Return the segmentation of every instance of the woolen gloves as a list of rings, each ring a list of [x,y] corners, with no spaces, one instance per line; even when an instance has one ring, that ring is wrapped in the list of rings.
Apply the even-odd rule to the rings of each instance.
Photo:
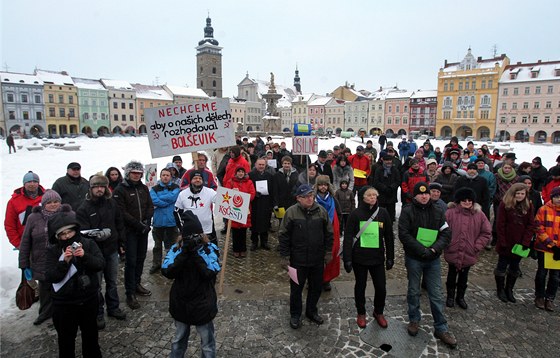
[[[554,246],[552,247],[553,255],[553,259],[559,261],[560,259],[560,247],[556,246]]]
[[[350,273],[351,272],[353,268],[352,266],[352,262],[348,261],[346,262],[344,262],[344,268],[347,273]]]
[[[394,260],[390,259],[387,259],[386,262],[386,269],[387,271],[392,269],[394,265]]]

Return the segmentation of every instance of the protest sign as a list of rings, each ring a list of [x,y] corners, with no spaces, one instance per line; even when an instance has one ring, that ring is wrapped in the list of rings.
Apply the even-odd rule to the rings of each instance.
[[[146,165],[145,166],[145,185],[150,189],[153,187],[157,184],[158,177],[157,172],[157,164],[148,164]]]
[[[218,212],[225,218],[246,225],[249,212],[250,194],[235,190],[222,187],[218,187],[216,201],[215,203],[218,207]]]
[[[228,99],[219,99],[215,98],[201,101],[191,101],[187,103],[155,108],[148,108],[144,110],[148,132],[148,136],[151,153],[153,158],[169,156],[178,154],[222,147],[232,146],[236,144],[233,122]]]
[[[292,142],[292,154],[299,155],[316,155],[318,152],[318,137],[293,137]]]

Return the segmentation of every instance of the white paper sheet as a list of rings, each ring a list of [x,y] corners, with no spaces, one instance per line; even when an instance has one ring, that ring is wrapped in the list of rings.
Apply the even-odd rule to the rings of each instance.
[[[63,279],[60,282],[52,284],[54,291],[57,292],[62,288],[73,275],[77,272],[77,268],[72,264],[69,269],[67,273]],[[64,253],[60,256],[59,261],[63,261],[64,259]]]
[[[268,181],[266,180],[259,180],[255,182],[256,184],[256,191],[260,193],[262,195],[269,195],[268,186]]]

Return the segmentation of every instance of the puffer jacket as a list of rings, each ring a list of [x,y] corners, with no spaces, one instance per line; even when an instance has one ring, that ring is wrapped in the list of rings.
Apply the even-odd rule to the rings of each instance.
[[[253,183],[246,174],[245,177],[240,179],[235,176],[224,186],[227,188],[235,189],[244,193],[250,194],[250,199],[251,203],[254,200],[256,193],[255,187]],[[247,217],[247,221],[245,225],[238,222],[232,221],[231,228],[247,228],[251,227],[251,211],[249,207],[249,213]]]
[[[445,248],[449,245],[451,238],[451,232],[446,221],[444,213],[433,205],[431,199],[425,206],[413,199],[412,204],[404,207],[401,212],[398,225],[399,239],[403,245],[404,250],[406,255],[417,260],[426,261],[424,255],[426,252],[426,247],[416,239],[419,227],[438,231],[437,239],[431,246],[436,252],[438,257],[442,254]]]
[[[27,221],[19,249],[19,269],[32,268],[33,278],[41,281],[45,281],[46,261],[46,255],[49,244],[47,229],[48,217],[43,214],[43,207],[37,206],[32,209],[32,213],[28,217]]]
[[[334,180],[333,184],[335,188],[339,188],[340,187],[340,183],[342,180],[346,180],[349,184],[348,185],[349,190],[353,191],[354,183],[354,176],[352,167],[349,166],[351,165],[347,165],[343,167],[337,165],[333,168],[333,172]]]
[[[537,232],[536,241],[534,246],[535,250],[546,252],[552,252],[552,246],[560,246],[560,206],[553,205],[551,201],[549,201],[538,210],[535,219],[535,223],[537,226]]]
[[[357,153],[348,157],[348,162],[353,169],[363,170],[366,174],[366,178],[360,178],[354,177],[354,186],[360,187],[367,185],[367,177],[369,177],[371,173],[371,161],[368,156],[363,155],[359,156]]]
[[[37,197],[33,198],[27,196],[23,186],[15,190],[14,191],[11,198],[7,204],[4,224],[6,233],[9,241],[15,248],[19,248],[22,236],[24,232],[26,222],[28,217],[31,213],[33,208],[41,203],[42,196],[46,190],[41,186],[39,186]]]
[[[347,189],[343,190],[339,188],[335,193],[334,197],[339,204],[341,213],[344,214],[348,214],[352,212],[355,208],[355,196],[351,189]]]
[[[175,204],[180,193],[180,189],[178,185],[172,182],[165,184],[159,181],[156,185],[150,189],[150,196],[154,206],[153,223],[153,227],[160,228],[176,227],[176,222],[174,216]]]
[[[343,258],[344,262],[351,262],[366,266],[370,266],[382,264],[387,260],[394,260],[394,236],[392,222],[389,214],[385,208],[379,208],[377,204],[372,207],[364,202],[361,202],[359,206],[350,215],[347,222],[344,234],[343,251]],[[360,224],[367,222],[369,219],[378,208],[380,210],[374,218],[374,221],[378,222],[379,228],[379,248],[362,248],[360,238],[354,244],[354,237],[360,232]]]
[[[479,254],[492,239],[491,225],[486,216],[482,211],[480,205],[476,203],[470,209],[466,209],[451,201],[446,212],[446,219],[451,231],[451,242],[444,252],[444,257],[447,262],[454,265],[458,270],[474,265],[477,261]]]
[[[403,198],[406,198],[407,203],[410,203],[412,200],[413,195],[412,195],[414,187],[417,183],[422,182],[429,182],[428,176],[424,173],[424,169],[420,168],[416,171],[411,168],[403,174],[402,182],[401,187]]]
[[[126,229],[141,233],[145,227],[144,225],[150,225],[154,210],[154,206],[147,186],[139,181],[135,183],[126,178],[113,192],[113,197],[120,209],[124,219]]]
[[[441,169],[441,173],[436,177],[435,182],[436,182],[442,185],[441,196],[442,200],[447,203],[453,201],[454,190],[456,181],[457,181],[458,177],[452,163],[450,162],[445,162]],[[453,170],[449,175],[444,174],[444,168],[449,167]]]
[[[312,267],[324,264],[324,257],[326,253],[332,251],[333,239],[333,229],[326,210],[318,204],[315,201],[310,209],[304,209],[299,203],[288,208],[281,223],[278,234],[280,255],[284,257],[289,257],[291,266],[308,267]]]
[[[530,244],[532,237],[536,230],[533,212],[532,203],[529,209],[525,214],[515,209],[507,210],[503,201],[499,204],[496,229],[497,231],[497,239],[496,250],[499,255],[510,257],[515,257],[515,254],[510,252],[515,244],[521,244],[528,247]]]
[[[177,255],[178,248],[175,244],[168,253],[162,267],[162,273],[166,278],[174,279],[169,296],[169,311],[172,317],[176,320],[189,325],[203,325],[213,320],[218,311],[217,301],[217,297],[215,289],[215,281],[217,272],[209,269],[201,256],[195,250],[187,251],[184,246]],[[169,258],[175,254],[173,261]]]
[[[52,189],[54,190],[61,196],[63,204],[69,204],[75,212],[78,208],[85,199],[90,189],[88,180],[82,177],[75,178],[71,177],[68,174],[64,176],[57,179],[53,184]]]
[[[100,287],[97,273],[103,269],[105,261],[97,245],[91,240],[86,238],[82,238],[78,231],[75,237],[69,240],[59,242],[50,246],[47,253],[47,269],[45,273],[45,281],[51,283],[57,283],[62,281],[70,269],[72,264],[76,267],[77,271],[58,291],[50,290],[54,305],[67,304],[80,305],[91,300],[97,299],[98,291]],[[81,243],[84,251],[84,256],[74,258],[68,263],[60,258],[67,246],[72,244],[73,241]],[[81,276],[87,276],[89,282],[86,286]]]
[[[397,202],[397,192],[399,187],[401,183],[400,173],[398,169],[393,165],[391,169],[391,173],[386,176],[385,174],[385,170],[383,166],[378,167],[375,171],[374,175],[373,186],[377,189],[379,193],[378,200],[380,204],[392,204]]]

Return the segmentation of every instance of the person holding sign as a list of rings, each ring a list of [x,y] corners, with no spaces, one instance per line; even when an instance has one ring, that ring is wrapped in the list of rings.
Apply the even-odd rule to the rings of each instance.
[[[270,250],[268,243],[268,231],[270,227],[270,221],[273,204],[273,174],[266,170],[266,159],[260,158],[256,160],[255,167],[248,175],[255,187],[255,198],[251,204],[251,239],[252,243],[251,247],[251,251],[257,250],[260,236],[261,249]]]
[[[560,274],[560,187],[556,187],[551,190],[550,195],[551,200],[539,209],[535,219],[538,226],[537,233],[537,239],[535,245],[535,250],[537,250],[538,263],[538,267],[535,278],[535,304],[537,308],[549,311],[554,311],[553,301],[556,295],[558,289]],[[546,278],[548,274],[548,284],[546,284]]]
[[[233,253],[234,257],[246,257],[246,242],[247,228],[251,228],[251,214],[249,211],[246,224],[244,224],[234,221],[231,222],[233,245]],[[229,182],[225,184],[225,187],[250,194],[250,201],[254,200],[256,191],[253,183],[246,174],[246,170],[243,166],[239,166],[236,170],[235,175]]]
[[[496,281],[498,298],[502,301],[515,303],[516,299],[513,295],[513,289],[517,279],[520,275],[520,268],[521,254],[526,257],[525,253],[529,254],[529,248],[532,237],[536,229],[533,212],[532,205],[528,197],[528,189],[526,185],[522,183],[515,183],[507,190],[497,211],[496,227],[497,235],[496,251],[499,256],[497,265],[494,272]]]
[[[448,325],[443,310],[443,302],[441,276],[440,272],[441,268],[440,256],[445,248],[450,244],[451,233],[443,212],[432,204],[429,188],[427,182],[419,182],[414,185],[411,205],[404,206],[399,219],[399,238],[403,245],[405,253],[405,263],[408,279],[408,289],[407,296],[409,323],[407,329],[409,335],[416,336],[419,329],[419,322],[421,318],[420,309],[420,291],[422,277],[426,282],[431,311],[434,321],[434,336],[451,348],[456,348],[457,340],[448,330]]]
[[[359,203],[358,208],[352,211],[348,219],[345,231],[343,247],[343,254],[344,268],[348,273],[354,270],[355,282],[354,291],[357,314],[356,324],[361,328],[365,328],[367,324],[365,304],[365,292],[367,284],[367,277],[369,271],[375,290],[373,316],[381,328],[386,328],[388,324],[383,314],[385,305],[386,293],[386,281],[385,270],[391,270],[394,264],[394,236],[391,217],[387,210],[379,206],[377,200],[378,192],[375,188],[367,187],[363,195],[363,201]]]
[[[290,280],[290,326],[294,329],[301,327],[302,302],[302,294],[305,282],[309,280],[309,288],[307,296],[305,316],[316,324],[323,324],[323,319],[318,313],[317,304],[321,294],[321,286],[323,275],[324,265],[332,260],[333,230],[327,211],[314,200],[313,188],[307,184],[303,184],[297,189],[296,194],[297,203],[287,209],[279,229],[279,251],[282,258],[282,264],[284,268],[291,268],[296,270],[297,282]]]
[[[446,303],[447,307],[454,307],[454,299],[460,308],[467,309],[468,307],[464,299],[465,292],[467,287],[468,276],[470,268],[477,262],[478,255],[491,240],[491,226],[482,209],[481,205],[476,202],[476,194],[473,189],[465,187],[457,190],[455,194],[455,198],[454,202],[449,204],[449,208],[446,213],[446,218],[452,233],[452,237],[450,245],[445,249],[444,256],[449,265],[446,285],[447,287],[447,298]],[[457,293],[455,297],[455,290]]]

